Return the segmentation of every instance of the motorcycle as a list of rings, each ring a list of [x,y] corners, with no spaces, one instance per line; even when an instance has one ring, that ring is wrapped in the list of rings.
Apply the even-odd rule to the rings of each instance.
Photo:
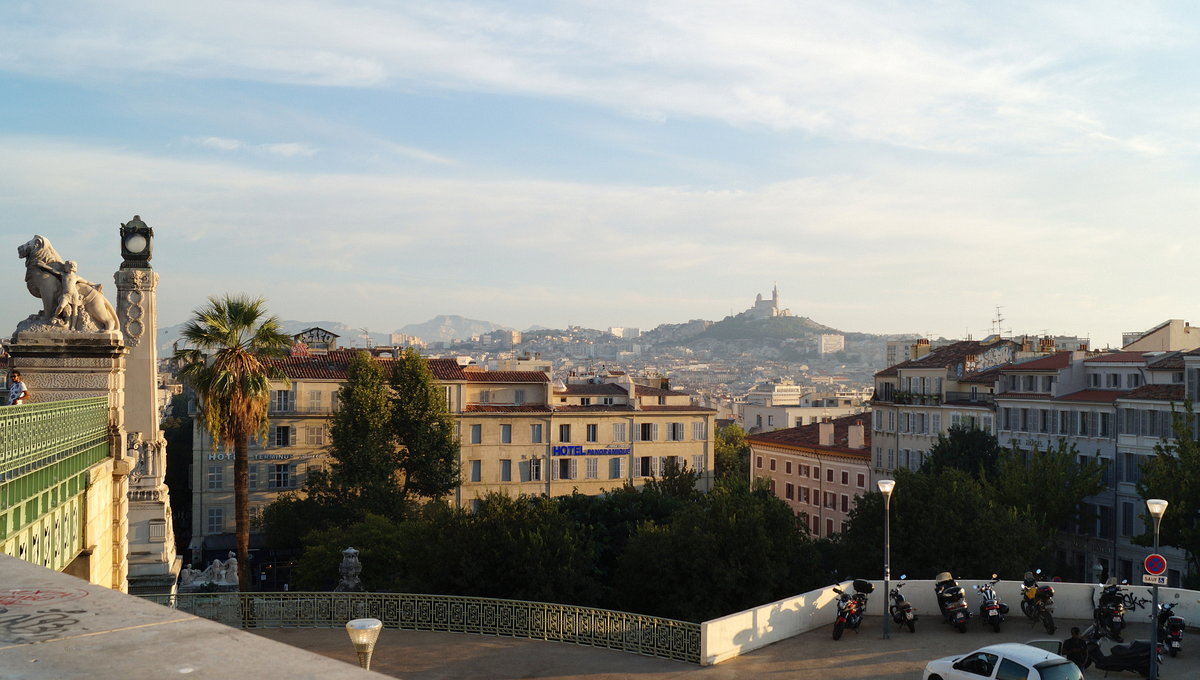
[[[833,588],[834,592],[838,594],[837,609],[837,618],[835,622],[832,635],[834,640],[839,640],[846,628],[850,628],[857,632],[862,622],[867,603],[867,594],[873,591],[873,584],[860,578],[853,581],[854,594],[847,593],[839,588]]]
[[[1181,650],[1183,633],[1186,626],[1185,620],[1173,612],[1176,603],[1160,603],[1157,623],[1159,630],[1158,639],[1166,648],[1171,657],[1176,657]]]
[[[1052,635],[1055,631],[1056,625],[1053,618],[1054,604],[1053,600],[1054,590],[1050,585],[1039,585],[1037,578],[1043,573],[1039,568],[1034,571],[1025,573],[1023,581],[1021,608],[1024,614],[1033,622],[1041,621],[1047,633]]]
[[[935,579],[935,595],[944,620],[950,623],[961,633],[965,633],[968,621],[971,615],[969,606],[966,599],[965,591],[955,580],[949,572],[940,572]]]
[[[1103,634],[1116,642],[1123,642],[1121,631],[1125,626],[1125,593],[1121,591],[1121,586],[1115,578],[1110,578],[1104,585],[1101,592],[1098,605],[1094,608],[1093,615],[1094,624],[1097,635]]]
[[[994,632],[998,633],[1002,622],[1006,619],[1010,607],[1001,601],[994,589],[995,584],[1000,580],[996,574],[992,574],[992,581],[974,587],[981,597],[980,609],[980,616],[992,626]]]
[[[889,595],[892,601],[889,607],[889,612],[893,622],[898,625],[906,625],[911,634],[915,632],[915,620],[916,622],[915,608],[901,595],[900,590],[905,584],[903,583],[897,583],[891,589]],[[905,579],[905,576],[901,575],[901,580]]]
[[[1135,641],[1128,645],[1116,645],[1111,648],[1110,652],[1106,655],[1101,652],[1098,641],[1100,636],[1094,633],[1087,641],[1087,657],[1085,668],[1089,667],[1094,664],[1098,669],[1106,671],[1128,671],[1137,673],[1145,677],[1149,675],[1151,646],[1148,641]]]

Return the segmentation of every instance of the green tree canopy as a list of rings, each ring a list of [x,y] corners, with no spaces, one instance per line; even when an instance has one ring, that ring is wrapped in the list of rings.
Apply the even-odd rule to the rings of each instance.
[[[428,498],[438,498],[450,493],[459,483],[459,473],[457,461],[459,446],[454,420],[448,412],[444,394],[434,379],[426,360],[416,348],[405,348],[393,363],[390,383],[393,390],[391,424],[392,435],[398,447],[394,460],[395,467],[402,476],[401,494],[406,498],[412,495]]]
[[[746,439],[746,433],[738,424],[734,423],[715,429],[715,476],[719,479],[730,477],[736,477],[749,478],[749,463],[750,449]]]
[[[1174,440],[1156,445],[1154,457],[1143,464],[1137,487],[1139,494],[1145,499],[1156,498],[1167,500],[1169,505],[1161,521],[1160,543],[1177,547],[1187,552],[1191,575],[1200,574],[1200,501],[1200,444],[1197,440],[1193,423],[1197,423],[1192,403],[1187,400],[1182,411],[1174,413],[1173,424]],[[1149,545],[1153,535],[1149,533],[1141,537],[1141,541]],[[1153,526],[1148,512],[1142,512],[1148,526]],[[1190,583],[1200,582],[1200,576],[1194,576]]]
[[[988,432],[974,427],[957,425],[950,427],[945,433],[939,433],[937,442],[930,448],[929,455],[920,468],[925,472],[937,474],[948,468],[958,469],[976,478],[994,475],[1000,454],[1000,448],[996,437]]]
[[[281,355],[291,344],[291,338],[283,333],[277,316],[266,317],[264,300],[239,296],[209,297],[208,305],[197,310],[183,328],[182,337],[191,346],[175,354],[181,380],[195,391],[199,399],[200,414],[215,446],[223,445],[234,448],[235,519],[239,582],[242,590],[250,590],[249,562],[248,439],[254,435],[265,435],[268,423],[267,412],[270,399],[270,382],[273,378],[288,382],[264,363],[264,358]]]
[[[1043,537],[1043,549],[1049,552],[1058,531],[1063,525],[1084,519],[1084,499],[1102,492],[1105,488],[1105,465],[1097,458],[1081,460],[1076,447],[1061,439],[1055,448],[1045,450],[1035,447],[1028,452],[1017,449],[1003,449],[998,460],[996,473],[987,479],[987,486],[995,492],[995,498],[999,503],[1019,510],[1037,524]]]

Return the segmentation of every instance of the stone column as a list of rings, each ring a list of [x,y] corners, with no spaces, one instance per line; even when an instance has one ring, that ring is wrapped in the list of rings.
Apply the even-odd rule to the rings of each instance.
[[[111,459],[90,470],[90,482],[85,508],[84,544],[88,563],[71,572],[85,577],[92,582],[123,591],[127,589],[128,560],[126,500],[129,473],[135,461],[130,460],[124,442],[125,348],[118,332],[86,332],[41,326],[34,329],[15,332],[10,350],[12,367],[20,370],[30,392],[30,403],[99,397],[108,398]]]
[[[162,417],[158,373],[156,309],[156,292],[159,276],[150,266],[153,232],[138,216],[121,227],[123,262],[114,276],[117,289],[117,315],[124,341],[129,350],[126,366],[125,426],[128,433],[127,447],[137,452],[138,463],[131,476],[129,491],[129,536],[130,592],[134,594],[174,592],[181,564],[176,552],[169,495],[165,480],[167,459],[165,436],[159,428]],[[128,245],[135,240],[137,245],[132,248]]]

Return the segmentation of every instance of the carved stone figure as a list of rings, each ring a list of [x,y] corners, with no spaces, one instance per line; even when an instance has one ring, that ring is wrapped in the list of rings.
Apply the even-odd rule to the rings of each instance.
[[[341,578],[338,584],[335,588],[335,592],[358,592],[364,590],[360,578],[362,567],[358,557],[358,551],[350,546],[342,552],[343,560],[339,567]]]
[[[35,325],[57,326],[79,331],[96,330],[110,332],[119,330],[119,322],[114,308],[102,293],[101,286],[78,277],[62,259],[47,239],[37,234],[30,241],[18,247],[18,257],[25,259],[26,269],[25,281],[30,294],[42,300],[43,312],[31,316],[28,321]],[[75,291],[64,290],[64,281],[75,284]]]
[[[239,583],[238,572],[238,563],[234,552],[230,552],[224,567],[223,582],[227,584],[235,584]]]
[[[218,559],[214,559],[212,563],[200,574],[199,579],[202,583],[216,583],[222,580],[224,569],[223,563]]]
[[[199,570],[192,569],[192,566],[189,562],[180,572],[180,586],[187,586],[192,584],[201,573]]]

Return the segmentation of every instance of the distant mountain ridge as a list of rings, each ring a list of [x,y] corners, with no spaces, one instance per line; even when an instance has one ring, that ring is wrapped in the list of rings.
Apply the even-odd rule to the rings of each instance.
[[[488,321],[471,319],[456,315],[439,315],[426,322],[406,325],[395,332],[416,336],[427,342],[446,341],[457,339],[468,339],[472,336],[510,328],[510,327]]]

